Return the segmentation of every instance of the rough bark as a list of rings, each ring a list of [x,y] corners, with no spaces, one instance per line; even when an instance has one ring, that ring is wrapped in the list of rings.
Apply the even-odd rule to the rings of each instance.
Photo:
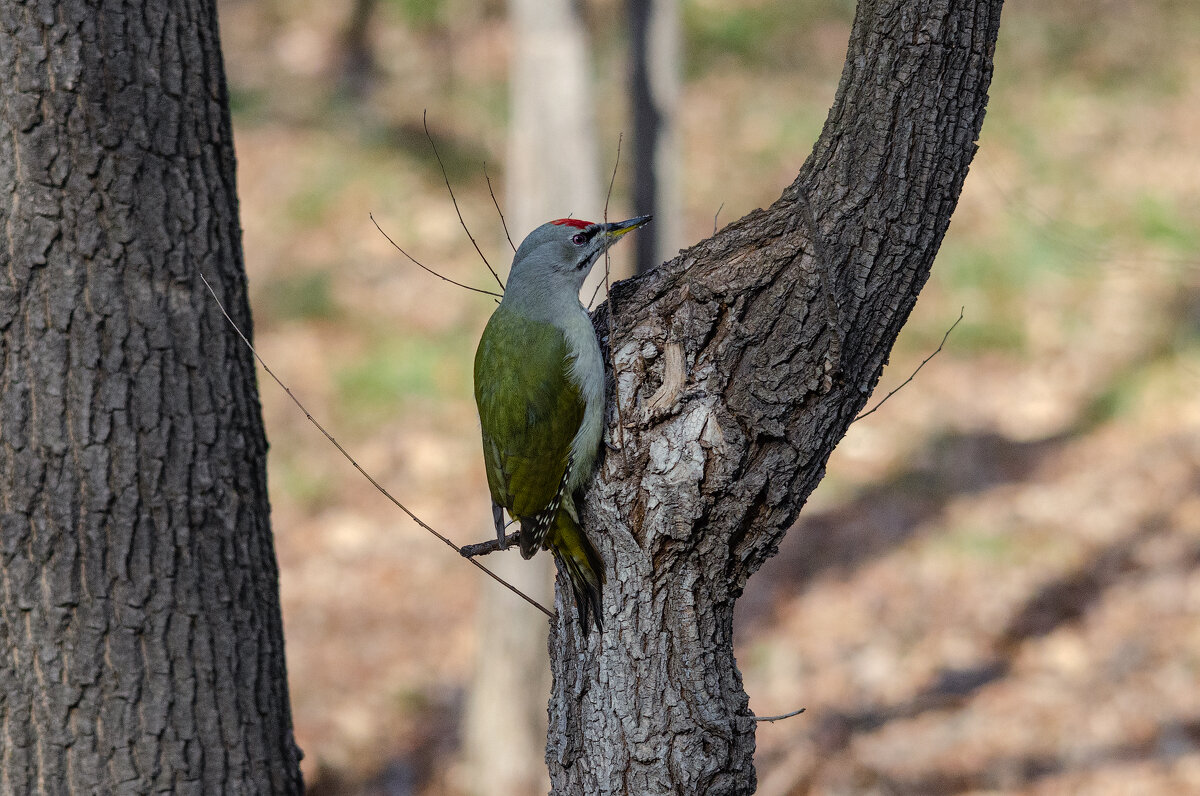
[[[611,568],[604,598],[604,633],[580,637],[561,583],[551,645],[554,678],[547,757],[556,794],[752,793],[754,727],[732,649],[732,609],[749,576],[771,555],[823,473],[827,458],[867,399],[927,277],[963,184],[984,116],[1002,0],[860,0],[839,90],[819,141],[795,181],[770,208],[753,212],[649,275],[615,286],[612,298],[618,411],[611,412],[607,456],[586,500],[585,523]],[[596,326],[606,335],[606,316]]]
[[[252,362],[196,276],[205,272],[244,329],[250,328],[234,182],[235,162],[214,3],[198,0],[140,4],[10,0],[0,5],[0,395],[0,793],[196,793],[300,792],[299,752],[292,739],[275,562],[266,501],[265,442]]]

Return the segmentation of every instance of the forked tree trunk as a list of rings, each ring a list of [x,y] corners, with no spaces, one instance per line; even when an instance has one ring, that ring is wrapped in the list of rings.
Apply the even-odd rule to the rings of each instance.
[[[250,329],[238,223],[231,130],[214,3],[197,0],[143,3],[8,0],[0,5],[0,477],[0,793],[299,793],[299,752],[292,740],[274,552],[267,515],[264,439],[252,361],[197,278],[205,271],[243,329]]]
[[[823,474],[827,458],[875,386],[896,337],[923,286],[961,190],[983,121],[1002,0],[860,0],[840,87],[821,137],[796,180],[769,209],[754,212],[644,277],[613,288],[616,384],[621,408],[610,412],[607,455],[587,497],[584,523],[611,566],[604,596],[604,632],[581,638],[561,583],[550,648],[554,675],[547,757],[556,794],[740,794],[754,791],[754,726],[732,651],[733,606],[749,577],[773,552]]]

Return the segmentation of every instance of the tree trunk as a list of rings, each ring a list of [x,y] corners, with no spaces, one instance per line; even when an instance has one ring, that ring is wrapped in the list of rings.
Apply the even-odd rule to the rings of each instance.
[[[510,230],[518,245],[524,235],[543,222],[570,212],[592,219],[602,206],[591,99],[594,95],[586,28],[575,0],[509,0],[513,41],[510,85],[511,107],[508,160],[505,176],[505,212]],[[481,587],[475,671],[468,700],[465,743],[471,792],[488,796],[520,796],[548,791],[549,782],[540,752],[547,734],[546,701],[551,687],[547,647],[548,627],[543,614],[517,606],[511,593],[489,583]],[[525,561],[512,551],[488,560],[497,573],[538,601],[548,605],[553,598],[553,558],[547,554]],[[592,296],[594,280],[583,291],[585,302]]]
[[[984,116],[1002,0],[860,0],[841,83],[821,137],[796,180],[770,208],[754,212],[655,271],[613,288],[617,413],[610,395],[609,450],[586,500],[584,524],[610,566],[604,597],[604,632],[581,637],[562,584],[550,642],[554,676],[547,757],[556,794],[750,793],[755,789],[753,724],[732,649],[732,609],[749,576],[771,555],[823,474],[827,458],[867,399],[927,276],[965,178]],[[596,327],[608,336],[603,308]]]
[[[678,112],[681,89],[680,19],[681,13],[679,0],[627,0],[630,57],[630,91],[633,154],[631,170],[634,175],[632,190],[635,215],[654,215],[654,222],[634,236],[636,273],[644,274],[666,260],[678,250],[683,238]]]
[[[252,362],[196,276],[203,270],[244,330],[250,328],[234,182],[235,162],[214,3],[194,0],[144,4],[10,1],[0,5],[0,302],[0,726],[0,792],[191,793],[299,792],[302,788],[288,701],[276,567],[268,518],[264,439]]]
[[[368,97],[377,67],[370,39],[371,22],[377,6],[377,0],[354,0],[349,22],[342,36],[337,79],[337,87],[340,94],[347,99],[357,103],[362,102]]]

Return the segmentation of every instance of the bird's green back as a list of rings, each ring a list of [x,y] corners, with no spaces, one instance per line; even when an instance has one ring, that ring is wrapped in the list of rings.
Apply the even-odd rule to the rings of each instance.
[[[568,465],[572,441],[582,421],[586,405],[579,389],[570,376],[571,354],[566,338],[559,329],[548,323],[531,320],[501,305],[493,314],[481,338],[474,364],[475,395],[480,414],[486,472],[493,500],[516,518],[529,518],[545,509],[558,492]]]

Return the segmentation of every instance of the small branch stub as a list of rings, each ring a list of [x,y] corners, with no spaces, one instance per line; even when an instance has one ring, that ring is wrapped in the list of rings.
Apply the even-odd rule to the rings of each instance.
[[[485,555],[495,552],[500,552],[518,544],[519,536],[519,532],[514,532],[506,535],[503,546],[498,539],[491,539],[483,542],[472,544],[462,546],[459,551],[463,557],[468,558]]]

